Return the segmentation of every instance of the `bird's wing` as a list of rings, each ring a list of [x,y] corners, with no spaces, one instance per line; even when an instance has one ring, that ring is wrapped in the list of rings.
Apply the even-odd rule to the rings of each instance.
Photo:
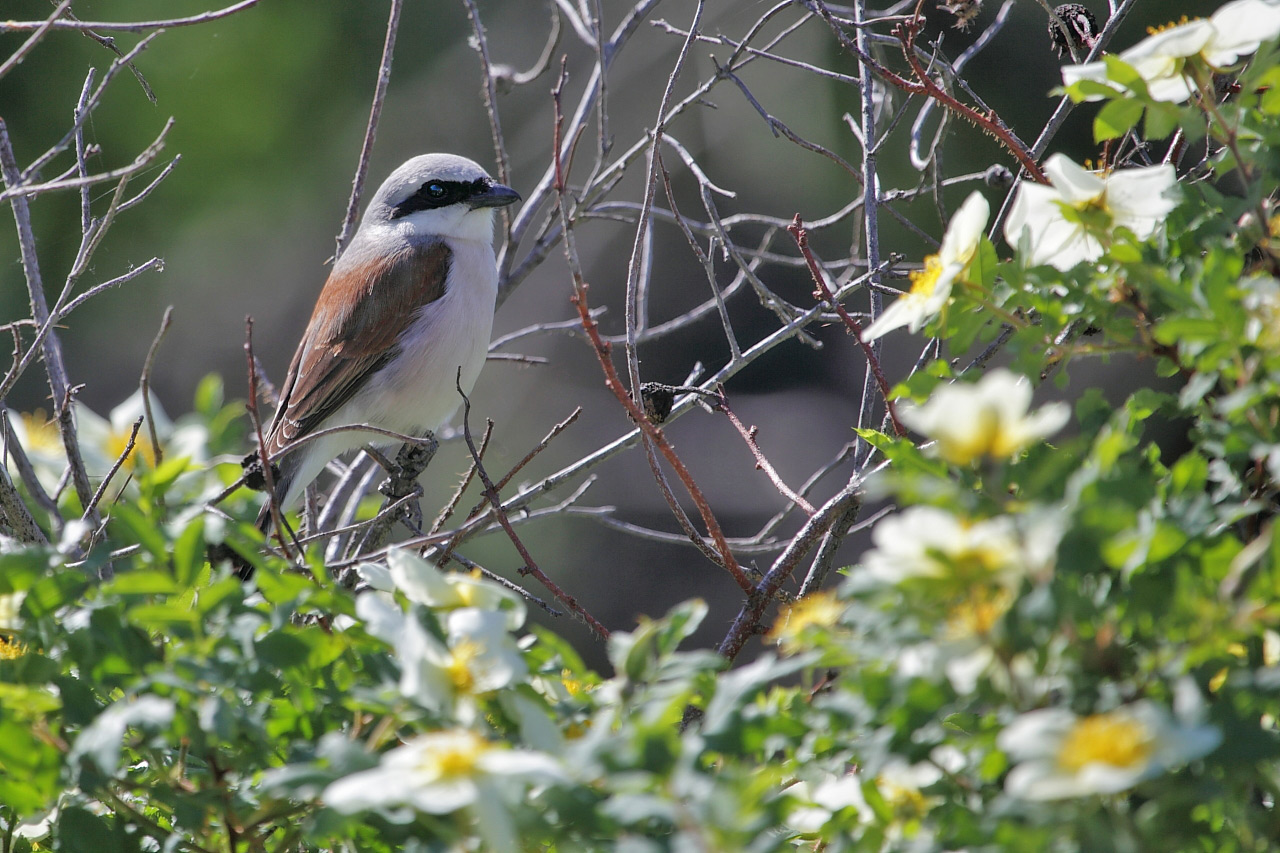
[[[452,252],[444,242],[438,242],[343,270],[336,269],[325,284],[286,378],[267,442],[268,454],[275,455],[289,443],[313,430],[352,397],[372,374],[395,355],[400,337],[422,307],[444,296]]]

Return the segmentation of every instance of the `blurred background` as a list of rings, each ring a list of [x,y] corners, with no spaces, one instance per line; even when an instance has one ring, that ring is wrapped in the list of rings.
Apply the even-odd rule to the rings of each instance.
[[[101,296],[70,317],[61,335],[72,380],[89,406],[104,414],[136,389],[142,364],[166,306],[174,306],[174,321],[154,371],[153,384],[171,417],[189,411],[196,382],[211,371],[223,375],[231,396],[245,396],[244,317],[254,317],[256,352],[272,380],[281,380],[326,272],[351,186],[385,34],[388,3],[265,0],[252,9],[213,23],[164,31],[135,62],[159,100],[152,105],[134,80],[121,74],[85,132],[102,149],[95,167],[125,166],[175,117],[163,158],[181,154],[181,162],[148,202],[120,216],[82,285],[97,284],[159,255],[166,267]],[[405,158],[427,151],[453,151],[495,165],[478,61],[463,2],[406,2],[367,191]],[[580,517],[521,528],[539,564],[613,630],[696,594],[714,605],[701,637],[717,642],[741,602],[731,581],[691,549],[625,537]],[[505,348],[548,360],[541,366],[490,361],[473,395],[473,426],[497,422],[488,469],[503,471],[578,405],[584,414],[525,474],[537,479],[626,433],[630,423],[604,387],[592,351],[579,337],[542,334]],[[750,211],[813,221],[841,209],[859,192],[853,177],[831,161],[777,136],[733,83],[723,83],[670,127],[714,183],[739,195],[716,200],[723,215]],[[817,329],[821,351],[790,341],[732,380],[726,391],[743,422],[760,426],[759,444],[793,488],[850,442],[865,363],[841,328]],[[78,32],[56,32],[0,83],[0,110],[22,166],[63,137],[88,68],[107,69],[113,54]],[[1059,80],[1042,8],[1020,0],[998,38],[968,66],[967,80],[1024,140],[1032,142],[1057,101],[1046,94]],[[696,411],[672,425],[668,433],[706,492],[728,535],[749,536],[784,505],[724,418]],[[610,133],[618,153],[650,128],[682,38],[651,22],[688,27],[694,3],[661,2],[615,61],[609,80]],[[841,115],[859,111],[856,89],[794,68],[757,61],[741,77],[761,106],[793,130],[857,164],[861,153]],[[551,72],[498,98],[515,188],[527,194],[547,164],[552,140]],[[597,219],[581,226],[577,239],[605,332],[617,334],[634,225]],[[551,30],[552,4],[536,0],[478,0],[493,61],[523,70],[534,65]],[[604,465],[582,504],[616,506],[618,518],[664,530],[677,531],[638,450]],[[708,298],[708,282],[681,233],[668,223],[656,231],[653,318],[658,323]],[[570,281],[558,247],[499,310],[494,335],[573,316]],[[699,361],[713,372],[729,352],[715,316],[640,350],[644,379],[679,383]],[[32,203],[45,286],[56,295],[79,244],[79,199],[71,192],[42,195]],[[209,0],[77,0],[72,9],[82,21],[138,20],[196,14],[214,6]],[[989,138],[954,122],[948,126],[944,178],[1014,163]],[[30,316],[11,216],[0,230],[0,323]],[[820,22],[809,22],[779,45],[787,56],[852,75],[857,70]],[[1209,13],[1219,3],[1140,0],[1112,47],[1122,49],[1172,17]],[[1150,380],[1142,366],[1117,361],[1074,365],[1068,392],[1094,384],[1122,389]],[[773,3],[709,2],[702,31],[738,39]],[[929,1],[929,38],[953,59],[985,28],[1001,4],[988,0],[974,26],[962,32]],[[430,517],[466,466],[465,449],[455,442],[444,447],[426,476]],[[883,187],[914,187],[922,179],[907,159],[905,139],[915,108],[880,158]],[[592,52],[566,28],[554,55],[567,55],[566,103],[576,103],[593,64]],[[731,317],[745,346],[777,327],[773,316],[745,294],[731,303]],[[1050,148],[1080,160],[1096,155],[1089,136],[1092,108],[1075,112]],[[712,74],[730,48],[697,43],[675,91],[678,97]],[[816,253],[831,261],[858,252],[857,218],[814,236]],[[465,550],[489,568],[512,575],[520,559],[503,536],[490,536]],[[924,342],[901,331],[888,339],[885,364],[891,380],[905,376]],[[920,236],[884,217],[881,246],[917,262],[930,247]],[[797,305],[812,305],[807,273],[770,266],[769,285]],[[31,370],[6,403],[15,410],[51,409],[41,371]],[[937,210],[928,198],[896,209],[936,239],[943,228]],[[694,181],[668,156],[681,209],[701,213]],[[4,0],[4,18],[37,21],[53,8],[40,0]],[[614,197],[639,199],[644,163],[641,157]],[[607,33],[634,4],[601,0]],[[839,488],[850,473],[842,467],[813,493],[817,503]],[[596,660],[601,655],[575,624],[558,625]],[[966,184],[945,193],[948,211],[981,184]],[[848,565],[866,543],[853,536],[836,564]],[[0,33],[6,57],[27,36]],[[800,18],[800,8],[779,15],[773,34]],[[587,170],[594,141],[585,140],[579,168]],[[113,33],[125,51],[141,36]],[[47,178],[71,164],[65,156],[45,171]],[[718,263],[723,285],[736,270]],[[983,189],[995,208],[1004,193]],[[1105,2],[1086,3],[1104,20]]]

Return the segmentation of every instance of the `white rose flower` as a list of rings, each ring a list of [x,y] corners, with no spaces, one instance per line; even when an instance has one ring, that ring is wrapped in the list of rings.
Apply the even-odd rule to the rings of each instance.
[[[506,616],[508,629],[518,629],[524,622],[526,610],[523,600],[514,592],[486,579],[478,573],[443,572],[434,565],[406,549],[396,549],[388,555],[390,577],[396,588],[403,592],[410,601],[436,609],[475,608],[503,612]]]
[[[998,368],[986,374],[975,384],[954,383],[937,388],[923,406],[901,406],[899,415],[905,425],[935,441],[937,454],[953,464],[966,465],[982,457],[1007,459],[1032,443],[1056,433],[1069,420],[1070,408],[1064,403],[1052,403],[1030,413],[1032,390],[1026,378]]]
[[[1105,250],[1094,229],[1105,232],[1120,226],[1130,229],[1140,241],[1151,237],[1176,205],[1176,173],[1170,164],[1115,171],[1101,176],[1083,168],[1061,154],[1053,154],[1043,168],[1053,186],[1022,181],[1004,227],[1006,241],[1021,253],[1031,265],[1049,264],[1065,272],[1081,262],[1096,260]],[[1064,215],[1064,210],[1074,211],[1071,219]]]
[[[978,521],[967,521],[939,508],[924,506],[914,506],[880,521],[873,530],[872,537],[875,548],[864,556],[863,564],[870,576],[883,583],[895,584],[914,579],[948,580],[960,585],[1001,579],[1010,574],[1020,575],[1021,550],[1012,521],[1004,516]]]
[[[425,707],[441,711],[460,705],[455,709],[467,719],[476,712],[475,700],[524,678],[527,672],[523,657],[507,629],[506,617],[500,612],[463,608],[447,612],[442,618],[448,636],[444,643],[423,627],[414,613],[406,614],[394,603],[376,593],[366,593],[357,599],[357,613],[370,633],[393,645],[401,670],[400,688],[402,693]]]
[[[1120,58],[1133,68],[1143,80],[1152,98],[1159,101],[1178,103],[1188,100],[1196,87],[1187,70],[1188,61],[1201,61],[1212,71],[1232,66],[1240,57],[1254,53],[1261,44],[1280,35],[1280,0],[1236,0],[1222,6],[1208,19],[1196,19],[1154,31],[1149,37],[1119,54]],[[1080,80],[1091,80],[1114,86],[1115,82],[1109,79],[1105,62],[1063,66],[1062,73],[1064,84],[1069,86]]]
[[[522,790],[530,784],[555,782],[567,778],[559,764],[549,756],[535,751],[503,748],[464,728],[422,735],[384,754],[377,767],[349,775],[330,784],[321,795],[326,805],[347,814],[378,808],[407,809],[440,816],[466,809],[474,819],[476,828],[492,850],[517,850],[515,828],[505,805],[520,796],[510,789]]]
[[[949,299],[953,283],[965,275],[977,251],[989,217],[989,204],[981,194],[975,191],[966,200],[950,221],[937,254],[926,257],[922,269],[911,273],[911,289],[898,298],[872,323],[864,330],[864,340],[870,341],[905,325],[914,333],[940,312]]]
[[[1005,788],[1011,796],[1031,800],[1052,800],[1120,792],[1214,751],[1223,737],[1218,728],[1186,720],[1175,721],[1166,709],[1144,699],[1106,713],[1080,717],[1065,709],[1053,708],[1024,713],[1000,733],[996,744],[1017,764],[1007,776]]]

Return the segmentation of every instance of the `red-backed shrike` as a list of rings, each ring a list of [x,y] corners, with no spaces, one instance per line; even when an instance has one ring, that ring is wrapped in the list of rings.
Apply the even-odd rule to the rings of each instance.
[[[438,152],[414,157],[392,172],[369,202],[359,227],[325,283],[281,389],[280,402],[266,438],[266,450],[273,458],[293,441],[326,427],[366,424],[416,436],[443,425],[461,403],[456,386],[460,372],[462,389],[469,393],[485,361],[497,293],[497,272],[493,247],[493,209],[521,199],[513,189],[495,182],[475,161]],[[274,460],[280,465],[273,498],[283,507],[291,507],[306,486],[339,454],[368,443],[393,443],[353,429],[322,437]],[[271,506],[268,502],[259,521],[265,530]]]

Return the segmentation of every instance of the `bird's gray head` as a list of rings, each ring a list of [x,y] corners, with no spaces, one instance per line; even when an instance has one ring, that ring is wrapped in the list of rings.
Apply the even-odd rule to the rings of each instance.
[[[420,235],[435,235],[484,241],[492,240],[492,209],[518,201],[521,197],[512,189],[496,182],[474,161],[452,154],[434,153],[413,157],[391,173],[376,192],[365,213],[361,227],[391,227],[410,230]]]

